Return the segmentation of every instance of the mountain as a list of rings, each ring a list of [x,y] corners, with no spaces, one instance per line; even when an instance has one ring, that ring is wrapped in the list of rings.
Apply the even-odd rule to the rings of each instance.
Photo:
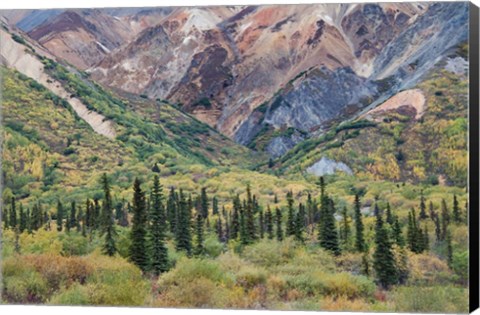
[[[157,162],[164,174],[172,175],[183,172],[191,165],[197,165],[202,169],[208,167],[247,167],[254,156],[249,151],[188,114],[167,103],[146,100],[138,96],[126,94],[113,94],[91,81],[83,74],[74,68],[62,63],[36,43],[3,25],[0,34],[1,47],[0,52],[3,97],[2,102],[5,139],[3,154],[3,174],[8,190],[23,198],[54,198],[61,189],[68,189],[78,193],[100,172],[112,172],[116,178],[132,177],[135,172],[148,172]]]
[[[55,15],[56,11],[47,19],[35,27],[28,30],[28,35],[54,54],[82,70],[90,67],[100,61],[114,49],[133,39],[137,33],[153,24],[169,10],[158,9],[126,11],[123,16],[115,16],[122,11],[85,9],[86,10],[67,10]],[[26,26],[24,21],[35,20],[31,13],[16,24],[21,28]]]
[[[366,4],[267,6],[226,6],[222,7],[71,10],[56,12],[25,34],[18,31],[38,53],[63,65],[61,71],[54,71],[54,66],[47,62],[47,76],[40,79],[36,73],[25,73],[54,91],[58,80],[65,88],[57,94],[67,99],[78,115],[97,132],[113,139],[134,139],[135,132],[121,126],[132,126],[145,117],[151,122],[162,126],[162,136],[174,150],[210,165],[228,158],[230,166],[257,151],[257,169],[281,175],[318,169],[315,163],[328,160],[344,164],[356,174],[368,174],[397,181],[462,183],[452,170],[428,167],[431,157],[427,157],[428,145],[421,146],[428,138],[417,138],[422,119],[410,119],[401,129],[411,130],[400,137],[395,130],[395,137],[378,136],[386,141],[377,144],[393,156],[403,156],[404,160],[391,161],[399,171],[395,177],[381,169],[381,161],[374,158],[381,151],[359,135],[363,129],[380,133],[389,128],[401,128],[367,117],[379,109],[393,107],[404,119],[420,116],[422,99],[429,99],[434,92],[425,90],[426,82],[446,69],[445,64],[461,69],[465,59],[464,49],[467,37],[468,6],[462,3],[402,4]],[[99,90],[101,102],[94,102],[66,88],[80,83]],[[134,121],[126,122],[122,114],[125,108],[104,95],[106,91],[117,98],[131,101],[130,109],[137,111]],[[188,123],[178,125],[159,113],[165,107],[187,119]],[[362,150],[357,158],[352,159],[339,152],[347,142]],[[17,65],[31,63],[32,55],[21,53],[23,46],[17,46],[16,53],[28,59],[9,57]],[[4,16],[19,23],[31,14],[7,12]],[[417,145],[405,145],[400,155],[389,143],[393,139],[400,142],[399,147],[416,139]],[[25,67],[24,71],[43,73],[44,60],[36,67]],[[449,143],[437,130],[432,136],[437,143]],[[463,119],[463,111],[458,111],[450,120]],[[145,132],[151,141],[157,139],[148,127]],[[229,152],[242,152],[239,156],[220,154],[220,159],[215,154]],[[215,135],[215,144],[210,146],[208,134]],[[271,168],[267,168],[264,152],[269,155]],[[412,153],[420,149],[425,154],[421,158]],[[456,168],[464,171],[463,160],[458,162]],[[188,132],[193,123],[198,134]],[[448,115],[448,107],[442,107],[442,113]],[[239,144],[235,146],[225,135]],[[456,150],[465,150],[460,143]],[[72,75],[80,81],[71,82]],[[81,40],[66,41],[69,37]],[[197,119],[209,125],[202,125]]]
[[[181,8],[175,10],[157,25],[146,29],[131,43],[115,51],[89,70],[95,80],[107,85],[134,93],[144,94],[153,99],[167,99],[188,111],[238,142],[255,148],[256,137],[267,131],[279,133],[286,129],[292,135],[272,138],[264,148],[274,157],[282,156],[297,143],[316,134],[336,120],[348,119],[378,99],[385,99],[420,80],[449,49],[466,40],[466,31],[456,32],[467,24],[467,5],[447,4],[411,4],[318,5]]]

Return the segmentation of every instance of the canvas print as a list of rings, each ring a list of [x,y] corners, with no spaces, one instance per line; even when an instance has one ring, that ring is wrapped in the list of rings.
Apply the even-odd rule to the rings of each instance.
[[[466,2],[402,2],[394,3],[324,4],[78,9],[0,10],[1,113],[2,117],[1,298],[3,304],[27,304],[334,311],[464,313],[470,310],[469,247],[469,139],[469,106],[471,46],[469,27],[475,7]]]

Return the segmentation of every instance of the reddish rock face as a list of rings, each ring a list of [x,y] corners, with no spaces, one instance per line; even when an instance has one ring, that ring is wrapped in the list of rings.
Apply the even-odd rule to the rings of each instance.
[[[311,81],[324,87],[334,86],[340,89],[354,82],[382,80],[394,73],[409,57],[400,53],[414,53],[435,29],[423,25],[414,32],[420,37],[411,43],[404,38],[399,45],[392,44],[427,14],[430,5],[381,3],[377,4],[294,5],[240,6],[175,8],[171,12],[153,11],[148,14],[136,12],[119,17],[102,10],[67,11],[33,29],[29,34],[54,54],[91,73],[93,79],[105,85],[154,98],[167,99],[236,140],[240,129],[247,122],[255,128],[249,118],[261,122],[253,113],[260,105],[273,102],[276,96],[289,94],[298,111],[306,115],[321,108],[313,96],[307,103],[302,103],[302,89],[316,92],[320,89],[311,86]],[[328,110],[351,115],[372,96],[368,94],[376,88],[369,86],[351,95],[352,104],[348,101]],[[348,82],[329,82],[343,69],[347,69]],[[289,124],[294,121],[288,117],[280,117]],[[320,123],[313,126],[307,130],[317,130]],[[341,91],[332,91],[335,95],[346,94]],[[331,74],[331,78],[313,76]]]

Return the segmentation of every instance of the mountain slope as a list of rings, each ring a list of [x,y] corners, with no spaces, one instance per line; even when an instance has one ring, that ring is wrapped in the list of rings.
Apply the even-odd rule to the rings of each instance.
[[[111,13],[121,13],[119,12],[107,10],[86,9],[84,10],[67,10],[49,18],[39,25],[28,31],[28,35],[33,39],[37,41],[58,57],[67,61],[80,69],[86,69],[100,61],[114,49],[132,40],[138,32],[151,25],[158,19],[162,17],[169,10],[136,10],[130,15],[118,17]],[[27,15],[22,21],[34,18]],[[21,20],[17,25],[22,26]]]
[[[272,97],[279,89],[301,73],[313,67],[323,66],[332,71],[338,68],[350,67],[359,75],[364,75],[372,68],[368,65],[389,41],[412,23],[426,10],[413,5],[357,5],[300,5],[288,6],[257,6],[226,8],[213,7],[185,8],[176,10],[155,27],[146,30],[131,44],[111,54],[95,67],[90,70],[93,78],[105,84],[114,86],[135,93],[146,94],[153,98],[168,99],[176,103],[181,103],[183,107],[227,135],[233,137],[254,109]],[[370,46],[357,44],[357,36],[365,36]],[[357,26],[372,35],[349,33]]]

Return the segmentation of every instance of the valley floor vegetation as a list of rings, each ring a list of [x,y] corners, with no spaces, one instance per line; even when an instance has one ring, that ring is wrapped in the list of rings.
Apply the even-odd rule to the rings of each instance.
[[[468,307],[467,197],[464,190],[452,187],[419,187],[408,184],[381,183],[379,193],[375,193],[375,184],[351,186],[348,195],[340,195],[336,176],[320,177],[314,190],[306,192],[289,191],[266,202],[247,185],[242,193],[220,198],[203,187],[196,195],[173,187],[164,188],[160,182],[159,167],[156,163],[148,183],[135,179],[131,198],[127,200],[113,197],[111,178],[104,173],[97,183],[103,193],[92,198],[64,203],[59,199],[53,206],[36,202],[26,205],[11,197],[3,208],[2,265],[2,303],[72,305],[107,305],[169,307],[280,309],[287,310],[398,311],[403,312],[466,312]]]

